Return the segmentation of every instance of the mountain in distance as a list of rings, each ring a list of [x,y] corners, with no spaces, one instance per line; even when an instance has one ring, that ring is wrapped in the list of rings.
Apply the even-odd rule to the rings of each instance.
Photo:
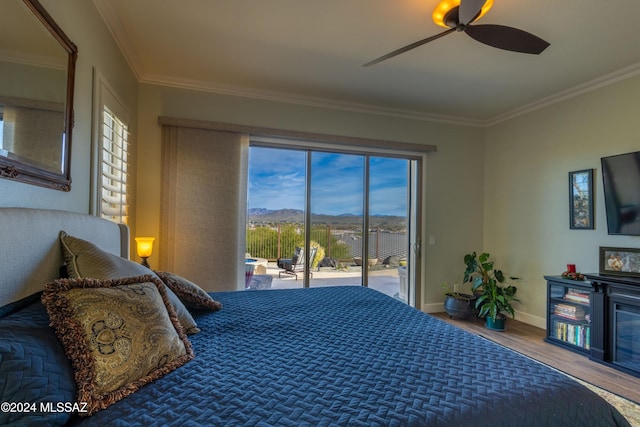
[[[273,210],[262,208],[253,208],[248,210],[248,222],[253,223],[302,223],[304,220],[304,213],[302,210],[294,209],[287,209]]]
[[[285,209],[273,210],[262,208],[252,208],[248,210],[248,222],[255,225],[260,224],[295,223],[303,224],[304,220],[304,211],[296,209]],[[346,213],[341,215],[312,214],[313,223],[343,226],[361,226],[361,215]],[[385,229],[397,231],[406,229],[406,217],[387,215],[372,215],[371,226],[379,226]]]

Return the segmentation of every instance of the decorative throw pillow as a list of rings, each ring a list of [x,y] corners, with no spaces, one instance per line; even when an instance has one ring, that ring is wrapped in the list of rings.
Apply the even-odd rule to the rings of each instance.
[[[199,286],[185,278],[173,273],[167,272],[155,271],[156,275],[163,281],[166,286],[174,292],[187,308],[195,310],[206,310],[217,311],[222,309],[222,304],[214,299]]]
[[[61,230],[60,235],[63,256],[66,264],[68,274],[70,278],[94,278],[103,280],[145,275],[151,275],[158,278],[149,268],[113,254],[104,251],[92,243],[69,235]],[[195,321],[184,305],[171,290],[167,290],[169,298],[177,313],[181,325],[187,335],[200,332]]]
[[[148,275],[139,277],[103,281],[94,279],[60,279],[46,285],[42,297],[53,327],[72,365],[77,388],[77,403],[87,412],[80,412],[80,416],[88,416],[135,392],[142,386],[157,379],[183,365],[194,357],[191,345],[179,325],[175,311],[170,303],[163,283],[157,278]]]

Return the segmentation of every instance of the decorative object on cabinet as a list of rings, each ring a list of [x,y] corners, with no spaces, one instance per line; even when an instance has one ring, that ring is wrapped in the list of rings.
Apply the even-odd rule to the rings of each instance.
[[[640,277],[640,249],[636,248],[626,248],[604,247],[600,247],[599,262],[599,274],[604,275],[624,276],[633,277]]]
[[[8,33],[2,32],[3,38],[10,42],[10,46],[3,44],[3,57],[0,61],[0,73],[2,80],[0,87],[0,121],[3,125],[0,137],[0,177],[63,191],[70,191],[71,185],[70,161],[75,71],[77,48],[37,0],[13,0],[3,2],[0,18],[0,28],[12,30]],[[30,58],[26,64],[24,58]]]
[[[585,276],[581,273],[576,271],[576,267],[575,264],[567,264],[567,270],[562,273],[561,276],[562,278],[570,280],[582,281],[585,280]]]
[[[593,191],[593,169],[569,172],[569,185],[570,203],[569,207],[570,215],[570,229],[594,229],[594,214]]]

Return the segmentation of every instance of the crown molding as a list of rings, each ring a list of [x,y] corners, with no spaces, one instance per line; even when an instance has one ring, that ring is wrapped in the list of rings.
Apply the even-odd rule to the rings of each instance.
[[[476,127],[483,127],[485,123],[481,120],[460,117],[425,113],[413,110],[380,107],[369,104],[340,101],[324,98],[307,96],[282,92],[270,91],[220,84],[209,82],[176,78],[168,76],[145,74],[139,79],[140,83],[144,83],[212,93],[253,99],[313,107],[369,114],[373,114],[392,117]]]
[[[632,65],[602,76],[584,83],[533,102],[500,115],[486,121],[483,127],[489,127],[535,111],[588,93],[617,83],[640,75],[640,62]]]
[[[173,77],[145,74],[138,78],[139,82],[158,85],[253,99],[314,107],[408,119],[474,127],[487,128],[546,107],[565,101],[602,88],[640,75],[640,62],[616,71],[509,111],[503,114],[485,120],[425,113],[412,110],[387,108],[366,104],[349,102],[270,91],[259,90],[200,81],[173,78]]]
[[[141,77],[144,73],[144,69],[142,62],[130,43],[127,31],[116,13],[112,4],[109,0],[93,0],[94,5],[105,23],[109,31],[123,55],[134,75],[138,81],[141,81]]]
[[[66,74],[68,58],[66,52],[62,57],[57,59],[50,56],[38,55],[27,53],[0,49],[0,61],[32,66],[47,68],[64,71]]]
[[[155,75],[145,72],[142,62],[129,41],[126,30],[109,0],[93,0],[94,4],[139,83],[143,83],[252,99],[312,107],[391,117],[472,127],[487,128],[535,111],[640,75],[640,63],[637,63],[519,107],[487,119],[478,119],[429,113],[406,109],[388,108],[370,104],[340,101],[326,98],[314,97],[282,92],[254,89],[211,82],[176,78],[172,76]]]
[[[477,127],[483,127],[483,120],[443,115],[424,113],[413,110],[385,108],[369,104],[346,102],[323,98],[305,96],[288,93],[253,89],[210,82],[176,78],[171,76],[156,75],[145,72],[142,62],[130,43],[127,31],[118,16],[109,0],[92,0],[95,6],[124,57],[138,82],[225,95],[305,106],[361,113],[416,120]]]

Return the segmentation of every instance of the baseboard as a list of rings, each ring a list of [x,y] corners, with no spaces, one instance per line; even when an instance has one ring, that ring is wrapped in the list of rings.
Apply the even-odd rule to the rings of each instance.
[[[444,312],[444,307],[442,301],[441,303],[437,303],[427,304],[422,306],[422,311],[426,313],[433,313]]]
[[[526,323],[544,330],[546,330],[546,318],[543,318],[526,313],[516,311],[516,319],[524,323]]]
[[[537,327],[544,330],[546,329],[546,319],[526,313],[516,311],[516,319],[521,322]],[[423,305],[422,311],[426,313],[439,313],[444,311],[443,303],[432,303]]]

